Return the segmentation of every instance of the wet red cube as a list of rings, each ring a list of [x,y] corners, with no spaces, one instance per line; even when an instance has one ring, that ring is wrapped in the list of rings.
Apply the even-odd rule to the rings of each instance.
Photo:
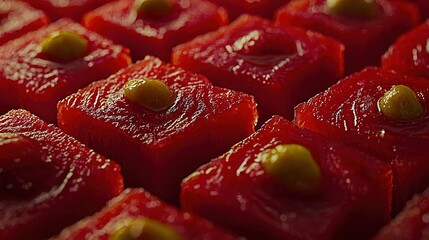
[[[0,109],[25,108],[50,123],[55,123],[57,114],[56,107],[58,101],[86,86],[93,81],[102,79],[129,65],[130,59],[128,49],[117,45],[95,33],[88,31],[80,25],[69,20],[61,20],[59,21],[0,46]],[[69,61],[59,61],[43,52],[42,45],[45,39],[62,31],[75,33],[88,43],[83,55]],[[54,42],[50,51],[59,52],[72,48],[69,44],[59,51],[56,47]]]
[[[71,18],[79,22],[85,13],[98,7],[109,2],[111,2],[114,0],[65,0],[67,1],[61,0],[23,0],[30,4],[34,7],[42,10],[53,20],[57,20],[63,18]]]
[[[252,97],[241,93],[212,86],[205,77],[185,71],[181,69],[165,63],[155,57],[147,57],[142,61],[121,71],[104,81],[100,81],[93,84],[75,94],[70,96],[59,103],[59,126],[67,133],[75,137],[100,153],[118,162],[122,168],[126,186],[142,186],[154,194],[168,201],[173,202],[178,199],[181,180],[199,166],[227,150],[235,143],[253,133],[257,118],[256,105]],[[169,107],[160,111],[155,111],[145,106],[130,100],[124,93],[123,86],[131,80],[148,78],[159,80],[171,90],[175,98]]]
[[[48,24],[48,18],[42,11],[34,9],[27,4],[17,0],[2,0],[0,3],[0,45],[12,39],[14,39],[25,34],[26,33],[37,29]]]
[[[413,4],[406,1],[386,0],[380,0],[370,1],[375,3],[373,9],[366,7],[361,7],[367,11],[360,12],[344,13],[338,13],[342,10],[330,10],[326,0],[294,0],[278,11],[276,18],[276,24],[283,26],[296,26],[322,33],[335,38],[344,43],[345,47],[345,68],[347,73],[351,73],[360,70],[365,66],[372,65],[379,65],[381,55],[383,54],[399,35],[415,26],[419,21],[419,15],[418,8]]]
[[[123,190],[123,183],[119,165],[97,154],[61,131],[52,125],[47,124],[37,117],[24,110],[13,110],[0,117],[0,180],[0,239],[46,239],[58,233],[65,227],[101,209],[108,200],[120,194]]]
[[[253,135],[233,147],[230,151],[200,168],[182,182],[181,205],[183,209],[207,218],[251,239],[367,239],[389,220],[392,178],[390,166],[361,152],[324,138],[317,134],[297,127],[279,116],[275,116],[267,122]],[[306,174],[307,169],[313,168],[302,154],[297,154],[293,149],[293,145],[300,145],[307,149],[319,171],[318,185],[308,185],[314,174]],[[273,170],[280,169],[276,174],[269,170],[265,161],[271,159],[286,159]],[[293,155],[270,155],[273,150],[286,145],[284,153],[291,152]],[[311,188],[304,188],[304,186],[314,186]]]
[[[204,0],[172,0],[172,6],[168,7],[164,6],[167,10],[158,9],[160,13],[155,13],[151,10],[147,13],[138,11],[134,0],[120,0],[97,9],[89,13],[85,16],[83,21],[85,26],[129,48],[130,48],[133,60],[143,59],[146,55],[153,55],[158,57],[165,61],[169,61],[172,48],[181,43],[186,42],[201,34],[215,30],[228,23],[228,18],[224,9]]]
[[[343,75],[343,64],[342,45],[336,41],[314,33],[293,29],[283,29],[272,25],[268,20],[248,15],[244,15],[228,26],[217,31],[197,38],[174,49],[172,62],[176,65],[207,76],[215,85],[244,92],[254,96],[258,104],[258,109],[262,120],[266,120],[274,114],[278,114],[290,119],[293,117],[293,108],[299,103],[306,100],[315,94],[327,88],[338,80]]]
[[[407,204],[406,208],[399,213],[388,225],[383,228],[380,232],[373,240],[409,240],[422,239],[422,240],[427,238],[427,230],[429,227],[429,190],[427,190],[421,194],[416,196],[409,202]]]
[[[367,68],[346,78],[324,92],[317,95],[305,103],[299,105],[296,109],[295,123],[299,126],[315,131],[321,134],[345,143],[370,154],[392,165],[394,174],[394,211],[401,210],[407,200],[411,198],[415,193],[423,191],[429,184],[429,133],[429,117],[427,109],[429,109],[429,101],[426,97],[429,93],[429,83],[426,79],[409,77],[389,71],[376,68]],[[421,110],[419,115],[406,119],[396,116],[400,114],[407,114],[411,116],[416,114],[410,112],[413,108]]]
[[[262,16],[266,18],[272,18],[276,9],[290,1],[291,0],[261,0],[257,1],[241,0],[237,0],[233,1],[229,0],[209,0],[212,2],[220,6],[223,6],[228,12],[230,19],[235,19],[239,16],[243,14],[249,14]]]
[[[128,189],[123,193],[110,201],[104,209],[94,215],[79,222],[63,230],[61,234],[53,239],[60,240],[60,239],[69,240],[93,239],[108,240],[112,236],[126,236],[131,226],[147,234],[157,234],[159,230],[164,231],[172,231],[182,239],[232,240],[237,238],[213,225],[213,224],[189,213],[181,211],[165,203],[141,189]],[[143,227],[139,228],[139,222],[149,225],[148,229]],[[177,239],[176,238],[155,238],[158,239]],[[158,228],[150,228],[156,224]],[[121,239],[129,239],[127,238],[118,238]]]
[[[389,49],[383,56],[382,61],[382,67],[388,69],[393,69],[394,71],[408,75],[429,78],[429,20],[428,20],[409,32],[401,36]]]

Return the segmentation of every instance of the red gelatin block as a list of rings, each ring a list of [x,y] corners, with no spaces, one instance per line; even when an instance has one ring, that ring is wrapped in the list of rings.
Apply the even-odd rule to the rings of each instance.
[[[121,71],[104,81],[97,82],[59,102],[59,126],[67,133],[75,137],[100,153],[118,162],[122,168],[126,186],[134,186],[143,187],[167,201],[177,201],[181,180],[193,171],[199,166],[229,149],[233,144],[253,133],[257,118],[256,105],[252,97],[241,93],[212,86],[205,77],[191,73],[165,63],[155,57],[147,57],[146,59]],[[173,104],[167,109],[157,112],[149,109],[127,99],[124,95],[123,87],[129,80],[142,78],[157,79],[168,85],[175,96]]]
[[[0,179],[0,239],[45,239],[57,234],[65,227],[88,215],[92,214],[102,208],[106,202],[123,191],[123,183],[119,166],[113,162],[97,154],[72,138],[68,136],[52,125],[48,125],[37,117],[24,110],[14,110],[0,117]]]
[[[109,2],[115,1],[113,0],[65,0],[67,1],[61,0],[22,0],[27,2],[36,8],[43,10],[53,20],[57,20],[63,18],[71,18],[76,21],[80,22],[82,17],[85,13],[98,7]]]
[[[48,19],[45,14],[41,11],[32,8],[27,4],[17,0],[2,0],[0,3],[0,45],[1,45],[10,40],[21,36],[30,31],[35,30],[43,26],[47,25]]]
[[[147,55],[153,55],[158,57],[165,61],[169,61],[172,48],[181,43],[186,42],[201,34],[215,30],[228,23],[228,16],[224,9],[204,0],[173,0],[172,10],[166,16],[158,17],[149,16],[137,13],[134,2],[134,0],[120,0],[97,9],[87,14],[83,20],[85,26],[91,30],[95,31],[131,49],[131,53],[133,60],[143,59]]]
[[[114,235],[115,231],[122,227],[132,220],[141,218],[154,220],[167,226],[175,231],[184,239],[227,240],[237,239],[236,237],[218,228],[211,223],[205,220],[186,212],[183,212],[163,202],[141,189],[128,189],[123,193],[110,201],[105,208],[96,214],[81,221],[63,230],[61,234],[53,239],[60,240],[74,240],[89,239],[108,240],[110,235]]]
[[[389,220],[392,178],[390,165],[341,144],[326,139],[315,133],[297,127],[276,115],[266,123],[254,134],[234,147],[227,153],[202,167],[182,182],[181,200],[182,208],[223,225],[251,239],[363,239],[369,237]],[[303,194],[292,192],[287,186],[270,175],[262,163],[265,155],[280,144],[298,144],[307,148],[321,170],[321,179],[318,187],[314,192]]]
[[[406,208],[387,225],[380,232],[373,240],[416,240],[420,239],[423,240],[428,238],[427,232],[429,227],[429,190],[427,190],[419,196],[416,196],[407,204]]]
[[[362,71],[346,78],[326,91],[315,96],[306,103],[300,104],[296,109],[295,123],[299,126],[309,129],[357,148],[382,160],[392,165],[394,174],[394,211],[400,210],[408,199],[415,193],[423,191],[429,184],[429,151],[429,118],[428,111],[422,116],[415,120],[395,120],[384,115],[380,110],[379,101],[393,86],[405,85],[415,92],[420,103],[425,109],[429,109],[429,99],[422,96],[429,96],[429,81],[422,78],[414,78],[375,68],[367,68]]]
[[[90,32],[78,24],[67,20],[62,20],[23,36],[0,47],[0,109],[25,108],[48,122],[56,123],[56,105],[58,101],[86,86],[93,81],[105,78],[122,68],[128,66],[130,62],[128,50],[118,45],[113,45],[111,41],[103,38],[97,34]],[[70,31],[78,34],[89,43],[84,56],[66,62],[59,62],[48,57],[42,51],[41,42],[53,32],[65,30]]]
[[[419,13],[417,7],[411,3],[405,1],[387,0],[375,0],[378,9],[375,16],[367,18],[359,18],[344,16],[340,16],[331,12],[326,5],[326,0],[294,0],[278,11],[276,18],[276,24],[283,26],[296,26],[322,33],[335,38],[343,42],[345,46],[345,67],[348,74],[359,70],[368,65],[379,65],[380,59],[382,55],[395,40],[399,35],[415,26],[419,21]]]
[[[223,6],[228,12],[230,19],[235,19],[239,16],[243,14],[249,14],[262,16],[266,18],[272,18],[276,9],[290,1],[291,0],[260,0],[256,1],[242,0],[237,0],[233,1],[229,0],[209,0],[212,2],[220,6]]]
[[[243,15],[229,26],[212,33],[199,37],[174,49],[172,60],[173,64],[207,76],[216,85],[244,92],[254,96],[258,104],[258,109],[262,120],[266,120],[276,113],[288,118],[293,118],[293,108],[299,103],[306,100],[315,94],[329,87],[343,75],[343,64],[342,45],[335,41],[317,34],[294,29],[284,29],[274,26],[267,20],[255,16]]]
[[[389,49],[384,55],[382,59],[382,67],[386,69],[392,69],[397,72],[412,76],[417,76],[429,78],[429,20],[428,20],[411,31],[401,36]]]

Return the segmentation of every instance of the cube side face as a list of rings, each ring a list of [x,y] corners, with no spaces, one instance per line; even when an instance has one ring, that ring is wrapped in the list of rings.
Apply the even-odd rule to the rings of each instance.
[[[118,45],[112,45],[111,41],[103,38],[97,34],[90,32],[77,23],[73,23],[69,20],[61,20],[36,31],[23,36],[10,43],[1,46],[0,61],[0,85],[3,90],[0,97],[2,101],[7,103],[14,108],[25,108],[33,112],[48,122],[56,122],[56,105],[58,101],[92,82],[106,77],[124,67],[128,66],[131,61],[129,55],[128,50]],[[65,30],[77,33],[88,42],[88,47],[85,55],[74,60],[63,62],[53,61],[43,54],[40,46],[41,42],[53,32]]]
[[[331,14],[325,5],[325,0],[295,0],[278,11],[276,18],[276,24],[283,26],[296,26],[322,33],[335,38],[344,43],[345,47],[345,63],[346,73],[352,73],[359,70],[368,65],[379,65],[381,56],[396,39],[399,35],[415,26],[419,20],[419,16],[418,9],[413,4],[402,1],[393,1],[379,0],[375,1],[378,5],[379,9],[378,14],[374,17],[367,20],[363,19],[356,19],[338,16]]]
[[[429,191],[428,190],[418,195],[414,196],[414,198],[408,202],[406,206],[389,224],[382,228],[374,239],[375,240],[379,240],[396,239],[400,240],[417,239],[424,239],[428,228],[427,215],[429,208]]]
[[[429,93],[429,82],[421,78],[414,78],[375,68],[368,68],[341,81],[324,92],[317,95],[309,101],[297,107],[295,122],[298,126],[310,129],[328,137],[338,140],[372,155],[391,164],[395,172],[394,201],[394,211],[400,210],[407,200],[412,197],[414,193],[423,191],[428,182],[428,178],[424,172],[428,169],[426,154],[427,150],[428,120],[427,114],[414,121],[398,121],[385,117],[379,109],[378,100],[394,86],[401,85],[407,86],[415,92],[424,108],[428,110],[429,104],[423,96]]]
[[[17,134],[27,137],[36,142],[40,146],[41,160],[52,165],[55,171],[43,177],[50,186],[47,191],[40,192],[33,196],[16,201],[7,201],[3,199],[0,204],[0,210],[5,218],[1,218],[0,225],[2,229],[0,237],[6,239],[10,238],[27,239],[45,239],[50,237],[76,221],[99,210],[106,202],[123,191],[123,183],[119,165],[95,153],[51,125],[48,125],[32,114],[23,110],[14,110],[0,117],[0,132]],[[16,166],[17,170],[21,167],[24,171],[25,166]],[[44,169],[32,169],[39,171],[44,171]]]
[[[174,0],[172,12],[169,15],[159,19],[154,19],[142,16],[136,12],[133,0],[122,0],[104,6],[89,13],[84,17],[83,22],[86,27],[107,37],[131,49],[133,60],[141,60],[147,55],[153,55],[158,57],[165,61],[170,61],[171,50],[174,46],[188,41],[201,34],[215,30],[228,23],[228,18],[224,9],[204,0]]]
[[[35,30],[46,25],[49,21],[46,15],[41,11],[32,8],[28,5],[20,1],[4,0],[0,5],[0,18],[1,22],[0,27],[0,46],[8,41],[19,37],[30,31]]]
[[[316,34],[308,33],[299,30],[274,27],[269,21],[253,16],[246,15],[241,17],[229,26],[197,38],[190,42],[180,45],[173,50],[173,64],[207,76],[215,85],[244,92],[253,95],[258,103],[258,108],[262,120],[266,120],[275,114],[280,114],[288,118],[292,119],[294,106],[328,87],[343,75],[342,45],[335,41]]]
[[[114,0],[69,0],[65,2],[61,0],[23,0],[34,7],[44,11],[48,14],[49,18],[55,21],[64,18],[71,18],[79,23],[84,14],[89,11],[109,2],[111,2]]]
[[[59,107],[59,125],[61,129],[105,155],[121,164],[127,186],[142,186],[168,201],[177,200],[181,180],[199,166],[227,150],[235,143],[253,133],[257,118],[256,105],[252,97],[244,94],[213,87],[204,76],[191,73],[161,62],[158,58],[149,57],[144,60],[124,70],[104,81],[97,82],[76,94],[60,102]],[[170,87],[176,97],[175,102],[168,109],[158,112],[150,110],[125,98],[122,88],[129,79],[147,78],[158,79]],[[75,116],[79,116],[80,122],[75,122]]]
[[[429,78],[429,57],[427,53],[429,50],[429,46],[427,41],[429,37],[429,20],[428,20],[411,31],[401,36],[389,49],[383,56],[382,61],[382,67],[386,69],[392,69],[397,72],[412,76],[415,76]]]
[[[234,236],[218,228],[211,223],[189,213],[181,211],[163,202],[141,189],[127,189],[119,196],[111,200],[106,207],[96,214],[81,221],[63,230],[61,234],[54,239],[66,239],[70,240],[88,238],[94,239],[107,240],[112,233],[123,225],[129,219],[142,218],[148,218],[157,221],[170,227],[179,233],[185,239],[223,239],[228,240],[237,239]]]
[[[329,141],[314,133],[298,128],[280,117],[274,117],[262,126],[258,132],[235,146],[227,153],[196,171],[182,182],[181,204],[183,209],[194,212],[229,228],[252,239],[268,238],[273,239],[283,239],[287,236],[294,239],[329,239],[353,236],[350,231],[359,225],[360,232],[356,238],[368,237],[389,220],[391,189],[391,171],[388,165],[366,155],[334,142]],[[322,179],[319,192],[312,196],[302,196],[289,192],[286,187],[267,173],[261,163],[264,155],[279,144],[299,144],[308,148],[321,169]]]
[[[281,6],[289,2],[289,0],[285,1],[279,0],[266,0],[254,1],[240,0],[236,1],[220,0],[210,0],[216,4],[225,7],[231,20],[235,19],[243,14],[249,14],[256,15],[271,19],[274,15],[275,10]]]

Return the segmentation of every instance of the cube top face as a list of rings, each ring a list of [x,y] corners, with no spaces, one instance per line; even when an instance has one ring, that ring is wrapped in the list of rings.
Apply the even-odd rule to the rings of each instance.
[[[273,26],[269,21],[261,18],[248,15],[243,15],[229,26],[222,28],[218,31],[196,38],[192,42],[186,43],[175,48],[175,54],[179,58],[181,54],[186,56],[199,62],[204,65],[211,65],[221,71],[230,72],[238,78],[234,80],[250,85],[255,84],[273,85],[277,84],[282,85],[292,81],[305,71],[306,67],[322,58],[330,59],[329,54],[335,55],[336,51],[340,52],[341,46],[331,40],[324,41],[315,36],[308,35],[303,31],[292,29],[288,30]],[[335,53],[327,53],[326,47]],[[321,48],[322,43],[327,45]],[[173,56],[174,63],[176,56]],[[339,67],[338,72],[342,72]]]
[[[13,177],[5,180],[11,187],[11,195],[1,196],[0,211],[5,218],[0,219],[0,227],[5,230],[0,233],[0,237],[7,239],[11,237],[22,238],[29,238],[28,234],[34,234],[33,239],[42,239],[50,236],[80,218],[100,207],[110,198],[120,193],[123,189],[123,184],[119,166],[115,163],[97,154],[61,131],[52,125],[48,125],[37,117],[24,110],[14,110],[0,117],[0,131],[2,136],[6,134],[15,134],[34,143],[32,150],[37,153],[38,158],[27,161],[25,157],[19,162],[12,165],[5,162],[3,158],[1,163],[4,175]],[[93,197],[87,196],[86,206],[80,206],[76,213],[67,213],[67,208],[77,200],[81,201],[82,195],[90,193],[98,197],[95,201]],[[40,187],[39,191],[24,197],[26,193],[22,190],[18,192],[20,185]],[[23,150],[10,145],[9,151],[17,150],[22,152],[10,152],[12,159],[28,149],[28,143]],[[45,222],[46,218],[56,219],[55,223],[51,221]],[[7,201],[12,197],[13,201]],[[61,214],[61,220],[57,214]],[[36,222],[42,220],[42,224]],[[15,180],[17,182],[7,182]]]
[[[25,93],[28,99],[52,98],[63,91],[71,91],[66,88],[78,86],[87,81],[97,73],[91,73],[91,69],[96,68],[100,65],[128,54],[128,50],[118,45],[113,45],[111,41],[87,30],[80,25],[69,20],[60,20],[52,24],[35,32],[26,35],[0,47],[0,78],[3,84],[11,85],[18,89],[21,94]],[[53,61],[43,53],[40,45],[42,41],[54,32],[64,30],[76,33],[88,42],[88,46],[86,51],[83,56],[71,61],[63,62]]]
[[[111,200],[104,209],[98,213],[75,224],[66,229],[56,238],[57,240],[64,239],[82,239],[90,237],[92,239],[106,239],[119,228],[130,219],[144,218],[157,221],[173,229],[185,239],[220,239],[231,240],[236,238],[229,234],[219,229],[209,222],[186,212],[183,212],[163,202],[141,189],[126,189],[121,195]]]
[[[248,213],[253,220],[257,222],[261,219],[272,219],[272,228],[280,228],[283,224],[291,227],[278,231],[277,235],[281,232],[283,237],[304,234],[309,238],[320,239],[329,239],[338,229],[339,222],[343,221],[354,201],[364,198],[381,189],[383,185],[391,183],[391,171],[388,165],[357,151],[353,150],[338,143],[331,142],[314,133],[298,128],[289,122],[280,117],[276,116],[264,124],[256,133],[233,147],[229,152],[202,167],[183,181],[182,186],[182,204],[186,204],[186,192],[196,192],[197,194],[191,197],[195,201],[213,201],[221,205],[240,209],[241,214]],[[309,195],[300,195],[289,191],[285,186],[270,175],[263,167],[264,156],[272,149],[281,144],[298,144],[307,148],[320,168],[322,179],[318,190]],[[389,211],[387,206],[389,190],[381,190],[384,200],[384,213],[386,218]],[[377,181],[377,190],[371,189],[373,183]],[[276,240],[280,235],[275,238],[276,233],[272,233],[271,237]],[[310,224],[312,231],[307,231]],[[202,211],[211,212],[207,209]]]
[[[377,142],[383,146],[389,146],[393,145],[396,150],[392,151],[398,153],[402,149],[410,154],[414,152],[418,155],[418,152],[425,149],[427,145],[427,139],[429,132],[429,118],[427,109],[429,109],[429,101],[426,97],[429,93],[429,82],[422,78],[417,78],[409,77],[389,71],[376,68],[367,68],[359,72],[354,74],[342,80],[324,92],[317,95],[306,103],[300,104],[296,109],[296,115],[295,122],[300,126],[307,126],[307,123],[311,124],[317,122],[326,127],[336,129],[332,133],[336,132],[349,133],[358,132],[361,138]],[[425,110],[423,115],[413,120],[396,120],[385,116],[380,109],[379,100],[390,90],[397,85],[403,85],[409,87],[416,94],[418,102],[422,105]],[[356,139],[352,138],[348,142],[356,141]]]
[[[231,19],[234,19],[241,15],[246,13],[249,14],[259,15],[264,17],[271,18],[277,8],[289,2],[289,0],[259,0],[255,1],[243,0],[232,1],[226,0],[210,0],[217,4],[226,8]]]
[[[382,61],[382,67],[388,69],[393,69],[398,72],[408,75],[429,78],[429,20],[428,20],[409,32],[401,36],[390,48],[384,55]]]
[[[107,5],[97,9],[88,14],[85,21],[94,17],[99,17],[107,23],[113,24],[116,28],[121,28],[121,31],[132,32],[136,34],[136,36],[151,39],[155,39],[158,41],[167,42],[171,41],[175,38],[181,39],[186,32],[196,28],[200,24],[205,24],[215,17],[218,13],[217,6],[207,1],[197,0],[173,0],[173,4],[171,12],[166,16],[159,18],[154,18],[143,16],[137,13],[134,0],[122,0]],[[160,47],[163,45],[158,45],[154,47]]]
[[[97,82],[63,100],[60,105],[64,104],[66,108],[76,108],[97,121],[112,125],[139,143],[151,147],[162,147],[168,139],[195,131],[203,130],[205,124],[209,124],[211,117],[221,114],[240,102],[253,102],[253,97],[230,90],[214,87],[203,76],[189,72],[165,63],[155,57],[148,57],[143,60],[117,73],[106,80]],[[160,111],[153,111],[137,103],[131,101],[125,97],[123,87],[129,80],[146,78],[159,80],[167,85],[176,97],[173,103],[168,109]]]
[[[35,30],[47,24],[48,20],[46,16],[42,11],[31,8],[30,6],[22,2],[15,0],[3,0],[0,4],[0,45],[10,40],[18,37],[24,34],[29,31]]]

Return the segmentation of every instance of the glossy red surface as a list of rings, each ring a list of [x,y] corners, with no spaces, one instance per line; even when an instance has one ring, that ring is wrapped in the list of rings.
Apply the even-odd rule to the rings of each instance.
[[[10,40],[14,39],[23,35],[30,31],[35,30],[43,26],[47,25],[48,21],[49,21],[46,15],[42,11],[31,8],[28,4],[22,2],[17,0],[2,0],[0,3],[0,45]]]
[[[428,235],[429,225],[429,191],[427,190],[421,194],[416,196],[411,200],[407,204],[406,208],[399,213],[388,225],[383,228],[380,232],[373,240],[406,240],[427,239]]]
[[[153,19],[138,15],[134,7],[134,0],[122,0],[106,5],[87,14],[84,18],[83,22],[86,27],[107,37],[131,49],[133,60],[143,59],[147,55],[153,55],[158,57],[165,61],[170,61],[171,49],[178,44],[188,41],[201,34],[215,30],[228,23],[228,18],[224,9],[217,6],[204,0],[174,0],[173,10],[170,14],[160,19],[159,18]]]
[[[79,22],[84,14],[89,11],[94,9],[106,3],[114,1],[115,0],[22,0],[30,4],[34,7],[42,10],[53,20],[57,20],[63,18],[71,18]]]
[[[136,218],[143,217],[152,219],[161,222],[174,229],[185,239],[190,240],[228,240],[237,239],[236,237],[218,228],[211,223],[189,213],[181,211],[165,203],[141,189],[128,189],[123,193],[110,201],[105,208],[96,214],[77,223],[65,229],[59,236],[53,239],[59,240],[61,239],[68,240],[95,239],[104,240],[108,240],[110,234],[120,227],[122,222],[130,218]]]
[[[419,19],[418,7],[406,1],[386,0],[376,0],[379,8],[378,14],[375,17],[367,19],[359,19],[343,17],[331,14],[325,5],[325,0],[293,0],[291,3],[280,9],[276,17],[276,24],[283,26],[295,26],[319,32],[335,38],[343,42],[345,46],[345,67],[347,73],[352,73],[361,69],[365,66],[379,65],[381,55],[386,51],[391,43],[402,33],[410,29],[418,23]]]
[[[172,60],[173,64],[207,76],[215,85],[244,92],[254,96],[258,104],[258,109],[262,122],[275,114],[279,114],[291,119],[293,115],[293,108],[299,103],[306,100],[315,94],[327,88],[341,78],[343,73],[343,64],[342,45],[335,41],[320,35],[295,29],[284,29],[274,26],[267,20],[245,14],[230,25],[217,31],[199,37],[174,49]]]
[[[147,57],[146,59],[121,71],[104,81],[97,82],[69,97],[59,103],[59,126],[66,132],[75,137],[100,153],[117,161],[122,167],[126,185],[143,187],[164,199],[170,201],[177,201],[181,180],[199,166],[224,152],[234,144],[252,133],[257,119],[256,105],[252,97],[241,93],[212,86],[205,77],[189,72],[165,63],[155,57]],[[158,79],[170,87],[176,98],[172,106],[166,110],[155,112],[129,100],[124,97],[123,87],[127,80],[146,77]]]
[[[414,78],[375,68],[369,68],[344,79],[324,92],[317,95],[307,102],[299,105],[296,109],[295,123],[299,126],[312,130],[366,152],[377,157],[381,160],[391,164],[394,171],[394,198],[396,202],[394,206],[395,211],[400,210],[406,201],[412,197],[414,193],[423,191],[429,184],[429,178],[427,174],[429,167],[428,155],[429,117],[426,112],[425,116],[413,121],[397,121],[386,118],[378,109],[378,99],[395,85],[406,85],[414,91],[427,111],[429,107],[429,81],[422,78]]]
[[[409,32],[401,36],[389,49],[383,56],[382,61],[382,67],[388,69],[393,69],[394,71],[408,75],[429,78],[429,20],[428,20]]]
[[[0,173],[0,186],[2,190],[5,182],[8,196],[3,195],[4,191],[0,196],[0,239],[46,239],[59,232],[65,227],[84,217],[98,211],[110,199],[123,191],[123,184],[119,166],[113,162],[99,155],[87,148],[52,125],[48,125],[37,117],[24,110],[14,110],[0,117],[0,133],[14,133],[19,140],[5,145],[4,140],[0,144],[0,152],[8,151],[12,158],[7,158],[3,153],[0,163],[1,170],[5,170]],[[27,157],[21,158],[29,150],[39,152]],[[3,178],[9,174],[13,174],[15,178]],[[37,174],[43,174],[43,178],[38,178]],[[11,184],[16,188],[12,188],[7,184]],[[29,192],[25,192],[27,187]]]
[[[228,12],[228,14],[231,20],[234,19],[243,14],[249,14],[261,16],[267,18],[272,18],[276,9],[290,1],[291,0],[233,0],[235,1],[227,0],[209,0],[216,4],[225,8]]]
[[[90,32],[77,23],[73,23],[69,20],[61,20],[57,22],[21,37],[4,45],[0,46],[0,109],[9,110],[15,108],[25,108],[48,122],[55,123],[57,114],[56,107],[57,102],[67,96],[81,88],[96,80],[102,79],[124,67],[129,65],[130,59],[128,50],[118,45],[113,45],[111,41],[101,37],[97,34]],[[41,53],[40,42],[51,33],[60,30],[67,30],[75,32],[79,34],[88,41],[88,49],[85,56],[69,62],[61,63],[52,61]]]
[[[389,221],[392,178],[390,166],[376,159],[338,143],[326,139],[315,133],[297,127],[277,115],[263,125],[257,132],[233,147],[230,151],[200,168],[182,182],[181,203],[183,208],[225,226],[251,239],[364,239],[375,233],[376,229]],[[322,173],[322,182],[319,190],[312,195],[304,196],[293,194],[265,171],[261,163],[264,154],[279,144],[291,144],[301,144],[310,150]]]

